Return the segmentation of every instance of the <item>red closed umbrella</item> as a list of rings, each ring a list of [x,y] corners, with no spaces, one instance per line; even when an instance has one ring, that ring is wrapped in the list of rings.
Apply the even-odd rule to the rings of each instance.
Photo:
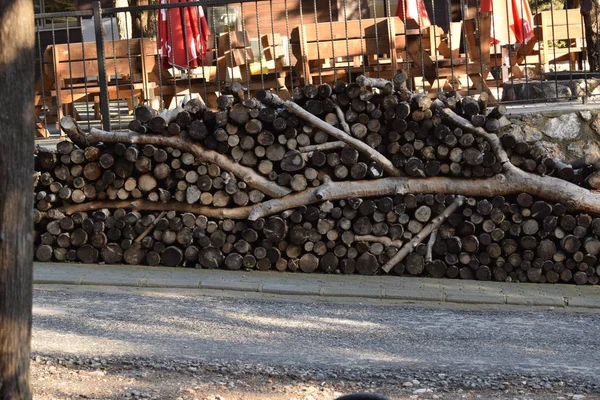
[[[530,7],[527,0],[483,0],[480,7],[482,12],[492,12],[492,23],[491,32],[492,40],[501,44],[526,43],[534,36],[533,25],[533,19]]]
[[[397,10],[396,14],[400,19],[403,22],[407,20],[412,20],[416,21],[420,28],[424,28],[429,27],[431,23],[423,0],[398,0]]]
[[[164,68],[175,67],[181,69],[186,69],[198,67],[204,65],[206,60],[206,53],[208,37],[210,33],[208,26],[202,7],[191,6],[189,7],[173,8],[160,10],[158,24],[158,36],[161,60]],[[187,0],[161,0],[161,4],[185,3]]]

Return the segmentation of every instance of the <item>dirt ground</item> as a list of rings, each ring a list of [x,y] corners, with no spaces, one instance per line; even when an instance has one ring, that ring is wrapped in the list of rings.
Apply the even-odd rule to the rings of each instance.
[[[160,370],[129,365],[119,365],[96,367],[66,364],[43,360],[34,361],[32,363],[32,382],[35,399],[42,400],[69,399],[160,399],[193,400],[332,400],[349,393],[367,392],[383,394],[392,400],[425,399],[446,399],[450,400],[467,399],[530,400],[585,400],[600,399],[600,396],[593,394],[575,394],[567,389],[561,390],[523,390],[518,384],[512,385],[508,384],[505,390],[482,389],[478,390],[456,388],[438,389],[403,387],[401,383],[383,379],[362,381],[327,380],[320,382],[310,378],[300,379],[283,376],[271,376],[262,374],[234,376],[222,374],[217,370],[189,367],[183,371]]]

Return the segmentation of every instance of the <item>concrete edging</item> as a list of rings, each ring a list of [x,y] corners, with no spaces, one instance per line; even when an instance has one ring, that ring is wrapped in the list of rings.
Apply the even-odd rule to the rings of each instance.
[[[400,301],[490,305],[505,305],[600,309],[600,287],[565,285],[489,282],[409,277],[311,274],[251,271],[198,270],[179,268],[151,267],[122,265],[97,265],[46,263],[34,263],[34,284],[84,285],[126,287],[209,290],[230,291],[316,297],[392,300]]]

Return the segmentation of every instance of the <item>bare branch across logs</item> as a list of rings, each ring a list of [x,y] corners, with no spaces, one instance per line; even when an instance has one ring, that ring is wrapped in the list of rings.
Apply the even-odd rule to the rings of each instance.
[[[263,91],[258,95],[260,100],[266,103],[284,107],[296,115],[306,120],[313,125],[339,140],[340,140],[355,148],[380,165],[388,173],[392,176],[400,176],[400,172],[391,162],[378,152],[374,150],[360,141],[350,136],[344,132],[330,125],[308,113],[296,104],[292,102],[282,100],[270,92]]]
[[[404,194],[460,194],[479,197],[484,196],[491,197],[501,195],[517,194],[523,192],[531,193],[550,202],[566,204],[569,209],[594,213],[600,213],[600,194],[591,194],[585,189],[573,186],[555,178],[531,176],[517,169],[507,171],[506,175],[498,175],[492,178],[477,180],[472,180],[445,178],[385,178],[373,181],[364,181],[330,182],[315,188],[309,188],[302,192],[240,208],[215,208],[179,203],[165,204],[143,201],[132,202],[127,204],[118,203],[120,207],[153,211],[164,210],[170,207],[174,210],[234,219],[256,219],[288,210],[306,204],[350,198],[363,198]],[[61,208],[62,213],[70,214],[76,212],[112,207],[110,202],[90,203],[71,205]]]
[[[289,189],[283,188],[266,180],[251,170],[241,165],[237,164],[217,153],[213,151],[204,149],[201,145],[177,138],[149,135],[140,135],[134,132],[120,133],[122,132],[108,132],[93,128],[87,138],[90,143],[115,143],[146,144],[162,146],[168,146],[192,153],[198,161],[211,162],[226,170],[231,172],[240,178],[249,185],[264,192],[266,194],[275,197],[279,197],[289,193]]]
[[[464,203],[465,197],[459,194],[456,198],[448,208],[447,208],[429,224],[416,234],[411,241],[403,246],[382,268],[383,271],[388,272],[397,264],[403,261],[404,258],[409,254],[427,237],[434,231],[437,231],[445,220]]]

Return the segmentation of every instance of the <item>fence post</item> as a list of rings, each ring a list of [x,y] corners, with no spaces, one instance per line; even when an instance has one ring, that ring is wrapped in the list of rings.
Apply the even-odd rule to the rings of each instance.
[[[110,117],[109,102],[106,71],[104,47],[104,41],[102,31],[102,23],[101,6],[100,1],[93,1],[93,12],[94,28],[96,44],[99,79],[100,95],[100,102],[102,122],[102,129],[106,130],[110,130]]]

